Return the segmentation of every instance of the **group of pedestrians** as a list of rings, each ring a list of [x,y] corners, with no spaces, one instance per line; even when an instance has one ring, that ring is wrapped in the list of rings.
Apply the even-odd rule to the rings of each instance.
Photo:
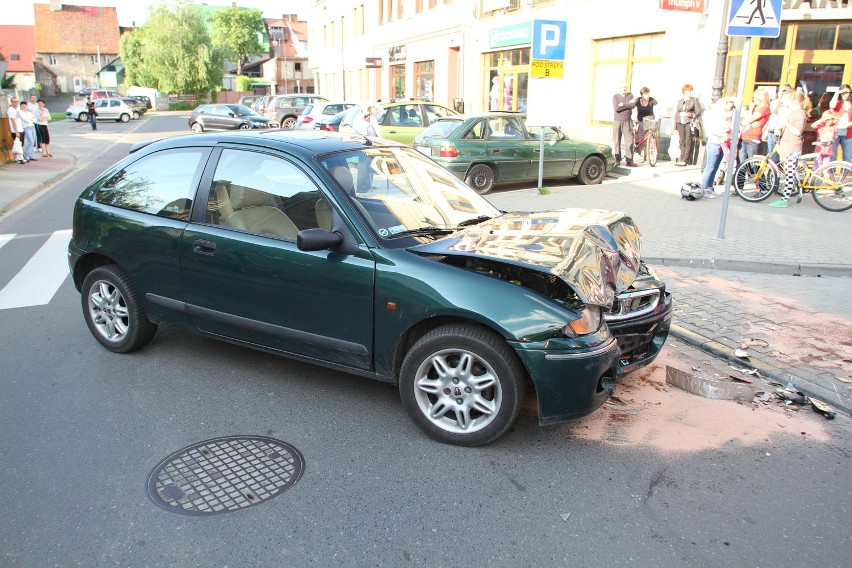
[[[32,95],[29,101],[19,102],[18,97],[12,97],[8,111],[8,118],[13,141],[12,152],[16,163],[21,164],[38,161],[35,157],[35,152],[40,152],[42,157],[49,158],[54,157],[50,152],[50,135],[48,127],[48,123],[51,119],[49,110],[45,106],[44,101]]]

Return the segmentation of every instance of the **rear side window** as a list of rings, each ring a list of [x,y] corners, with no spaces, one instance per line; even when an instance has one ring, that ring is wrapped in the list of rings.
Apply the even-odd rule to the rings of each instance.
[[[112,177],[99,188],[95,196],[97,202],[127,209],[180,220],[188,220],[192,202],[200,175],[206,150],[195,148],[164,151],[152,154],[132,163]]]

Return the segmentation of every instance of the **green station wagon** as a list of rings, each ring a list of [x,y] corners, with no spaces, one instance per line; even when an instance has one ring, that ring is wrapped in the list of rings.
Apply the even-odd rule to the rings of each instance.
[[[517,417],[526,387],[537,390],[540,423],[548,424],[588,414],[604,403],[621,375],[647,364],[657,356],[668,334],[672,311],[671,296],[640,259],[640,233],[625,213],[581,209],[533,213],[506,213],[498,210],[442,168],[412,148],[385,141],[327,132],[251,130],[176,138],[136,144],[127,157],[103,173],[86,188],[76,202],[68,261],[86,322],[95,339],[108,350],[124,354],[145,347],[161,324],[177,326],[224,340],[398,385],[403,406],[416,424],[438,441],[469,446],[487,444],[505,433]]]
[[[527,127],[525,114],[505,112],[492,112],[482,114],[449,116],[439,119],[415,138],[414,147],[434,159],[481,194],[489,193],[497,183],[538,180],[541,151],[541,127]],[[616,165],[610,146],[570,139],[556,127],[544,127],[543,179],[562,179],[576,177],[582,184],[598,184]]]

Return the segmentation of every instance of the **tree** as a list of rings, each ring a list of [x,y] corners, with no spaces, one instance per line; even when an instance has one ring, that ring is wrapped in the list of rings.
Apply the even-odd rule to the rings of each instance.
[[[200,96],[221,85],[223,58],[221,51],[211,47],[211,40],[206,28],[200,8],[184,0],[173,5],[160,4],[150,12],[150,16],[146,24],[122,37],[120,49],[122,60],[126,70],[126,83],[155,88],[165,93],[194,93]]]
[[[237,75],[241,75],[243,63],[249,55],[260,53],[263,49],[257,38],[265,32],[265,22],[260,9],[248,9],[232,6],[232,7],[218,11],[213,14],[213,40],[216,45],[221,48],[226,56],[237,64]]]

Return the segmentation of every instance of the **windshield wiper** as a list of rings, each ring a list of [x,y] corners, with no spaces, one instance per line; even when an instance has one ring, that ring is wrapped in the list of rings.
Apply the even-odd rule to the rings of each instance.
[[[467,226],[478,224],[492,219],[492,217],[485,215],[477,217],[463,221],[458,224],[458,227],[462,227]]]
[[[454,229],[450,228],[432,227],[421,227],[414,229],[406,230],[389,236],[389,238],[394,238],[406,236],[422,236],[427,235],[448,234],[454,232]]]

